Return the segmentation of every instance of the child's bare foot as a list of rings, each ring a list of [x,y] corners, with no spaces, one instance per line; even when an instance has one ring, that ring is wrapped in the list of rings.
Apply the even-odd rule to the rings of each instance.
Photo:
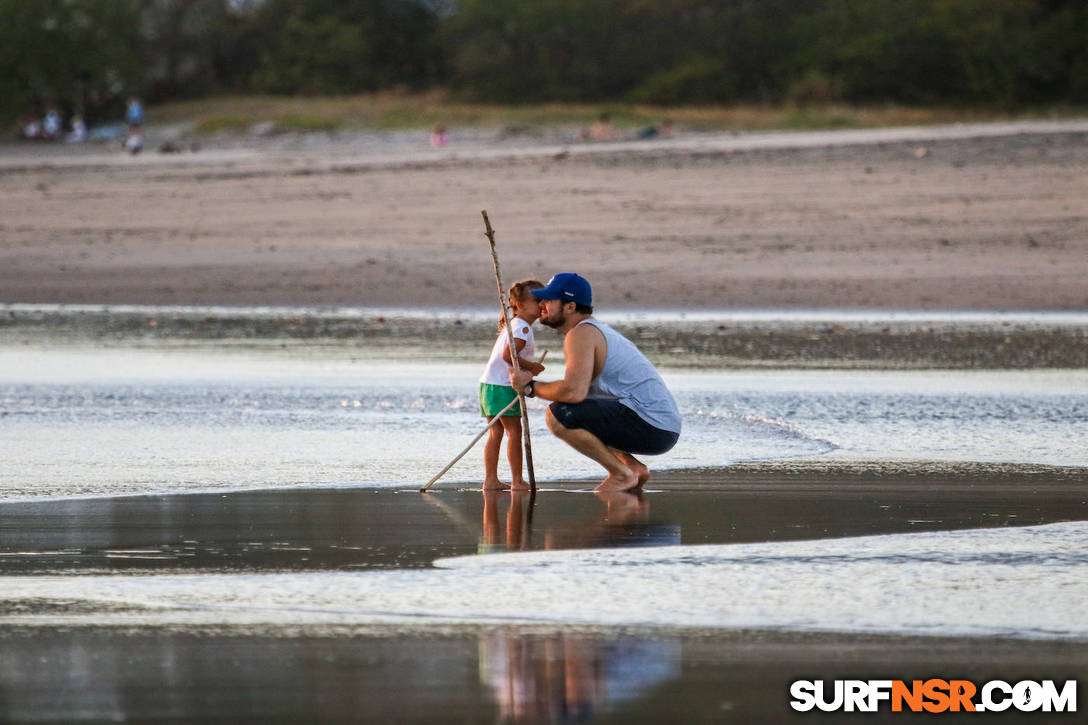
[[[625,491],[637,488],[641,485],[639,478],[634,472],[628,469],[626,473],[620,475],[610,474],[593,490],[598,491]]]
[[[531,490],[531,489],[528,483],[522,479],[516,479],[511,482],[510,490],[515,491],[527,491]]]
[[[497,479],[493,480],[484,480],[482,488],[485,491],[496,491],[498,490],[502,491],[509,490],[511,487]]]

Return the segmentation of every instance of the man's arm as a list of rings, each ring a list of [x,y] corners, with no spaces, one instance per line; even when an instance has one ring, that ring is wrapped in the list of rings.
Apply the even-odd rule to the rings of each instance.
[[[570,403],[578,403],[583,401],[588,393],[594,370],[595,352],[598,342],[603,342],[603,334],[593,325],[583,325],[574,328],[567,333],[564,340],[564,352],[566,360],[565,374],[562,380],[546,382],[541,381],[534,383],[534,392],[536,396],[547,400]],[[511,381],[514,388],[520,392],[533,376],[524,370],[516,374],[511,371]]]

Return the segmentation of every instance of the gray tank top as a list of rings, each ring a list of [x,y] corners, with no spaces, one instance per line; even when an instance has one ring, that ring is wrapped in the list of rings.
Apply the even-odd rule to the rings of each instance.
[[[632,342],[606,324],[591,317],[577,324],[590,324],[599,329],[605,338],[607,349],[605,364],[596,378],[590,384],[587,398],[614,400],[631,409],[643,419],[655,427],[680,434],[681,430],[681,417],[676,403],[656,369]]]

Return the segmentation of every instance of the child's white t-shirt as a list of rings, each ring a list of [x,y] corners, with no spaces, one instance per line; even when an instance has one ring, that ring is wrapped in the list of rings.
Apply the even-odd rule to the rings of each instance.
[[[478,382],[510,387],[509,372],[511,367],[501,358],[508,345],[508,333],[504,328],[498,335],[485,370]],[[535,351],[534,334],[531,325],[518,317],[513,317],[510,323],[514,338],[526,341],[519,357],[532,359]]]

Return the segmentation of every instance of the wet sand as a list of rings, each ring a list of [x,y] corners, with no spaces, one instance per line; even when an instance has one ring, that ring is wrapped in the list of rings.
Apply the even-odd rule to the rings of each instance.
[[[1004,369],[1088,367],[1088,313],[975,313],[969,316],[946,313],[869,312],[861,316],[845,310],[808,311],[808,316],[793,316],[785,310],[746,314],[727,310],[638,310],[598,315],[632,340],[658,366],[715,370],[734,367],[868,369]],[[349,359],[415,358],[431,360],[473,361],[494,342],[495,315],[479,310],[263,308],[0,304],[0,340],[14,345],[91,346],[99,348],[220,349],[228,345],[234,348],[305,351]],[[553,361],[562,351],[559,337],[542,328],[536,337],[541,345],[553,348]]]
[[[787,687],[795,679],[956,677],[974,681],[1088,678],[1088,653],[1081,642],[718,629],[590,628],[560,624],[512,625],[480,624],[389,626],[126,626],[125,610],[114,603],[78,598],[16,600],[0,596],[0,720],[79,718],[194,721],[246,719],[399,720],[450,722],[555,720],[565,711],[603,722],[778,720],[789,718]],[[1088,515],[1088,474],[1081,468],[936,463],[854,464],[800,461],[659,473],[643,497],[586,493],[591,480],[547,487],[534,500],[443,485],[433,493],[359,488],[131,497],[0,504],[0,561],[5,575],[201,574],[428,568],[437,557],[513,550],[777,541],[979,527],[1017,526],[1083,519]]]
[[[527,522],[510,541],[506,536],[511,495],[500,494],[485,513],[486,496],[463,484],[438,483],[427,495],[414,489],[328,488],[75,499],[0,503],[0,570],[5,574],[66,574],[122,572],[242,572],[427,568],[436,558],[472,554],[480,550],[525,550],[779,541],[1006,526],[1022,526],[1088,519],[1088,470],[1077,467],[906,462],[796,461],[748,463],[723,468],[670,470],[655,473],[644,495],[600,497],[589,492],[597,480],[544,484],[530,507],[527,495],[516,496]],[[493,529],[504,533],[488,541]]]
[[[973,682],[1088,679],[1088,657],[1082,643],[988,639],[921,638],[745,631],[718,633],[596,632],[573,629],[517,633],[500,628],[458,633],[391,632],[358,630],[279,633],[216,631],[191,632],[82,628],[57,631],[17,628],[0,633],[0,716],[7,722],[29,721],[114,720],[198,722],[497,722],[552,722],[573,720],[609,723],[706,722],[842,721],[844,717],[790,712],[788,684],[797,679],[967,679]],[[633,692],[619,688],[623,678],[615,673],[626,659],[632,667],[643,666],[658,673]],[[881,714],[853,715],[874,723],[918,720],[886,709]],[[1030,712],[1029,722],[1069,722],[1073,714]],[[977,714],[944,714],[942,721],[978,721]],[[1024,722],[1024,714],[1012,712],[984,719]]]
[[[494,282],[479,211],[487,208],[497,231],[507,279],[577,268],[592,281],[600,310],[634,307],[742,308],[1083,309],[1088,303],[1082,282],[1088,275],[1088,225],[1082,207],[1088,188],[1088,138],[1080,121],[1047,125],[952,127],[953,134],[918,128],[896,135],[856,131],[679,139],[650,145],[469,147],[427,154],[416,149],[401,159],[344,141],[295,148],[257,145],[179,156],[95,156],[73,151],[3,153],[0,159],[0,302],[398,306],[492,305]]]

